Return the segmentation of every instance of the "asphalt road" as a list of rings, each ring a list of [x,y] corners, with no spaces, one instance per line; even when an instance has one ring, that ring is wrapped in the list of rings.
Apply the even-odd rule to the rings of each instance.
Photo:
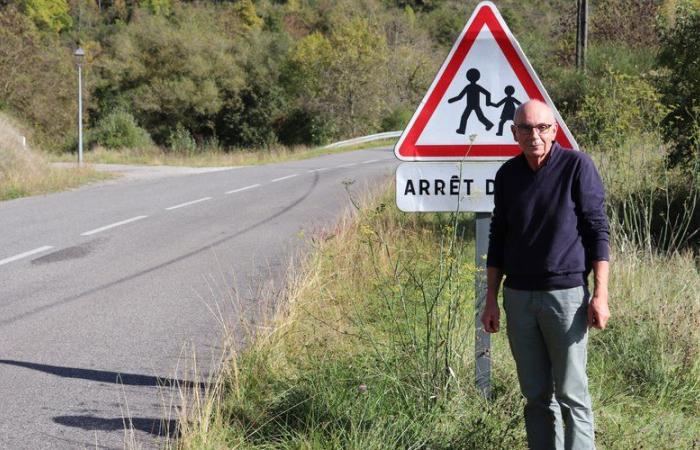
[[[103,183],[57,194],[0,202],[0,445],[2,449],[89,448],[159,447],[166,432],[161,425],[177,418],[177,383],[203,381],[221,356],[224,325],[234,330],[243,316],[252,316],[283,287],[283,275],[295,255],[302,254],[312,233],[333,224],[350,204],[345,184],[354,181],[349,190],[358,195],[368,186],[388,183],[398,162],[389,148],[352,152],[287,163],[237,168],[216,172],[154,178],[143,177]],[[133,431],[125,431],[125,422],[131,423]]]

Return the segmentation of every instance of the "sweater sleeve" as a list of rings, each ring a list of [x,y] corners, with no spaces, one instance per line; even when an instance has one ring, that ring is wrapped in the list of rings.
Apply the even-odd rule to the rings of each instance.
[[[599,174],[593,162],[588,155],[582,154],[581,163],[574,184],[573,193],[579,219],[580,232],[588,261],[594,261],[609,260],[609,226],[605,211],[605,200],[603,184]]]
[[[494,183],[494,208],[491,219],[488,251],[487,256],[487,267],[503,268],[505,245],[505,241],[507,229],[507,223],[505,217],[505,210],[503,186],[503,177],[500,168],[496,175]]]

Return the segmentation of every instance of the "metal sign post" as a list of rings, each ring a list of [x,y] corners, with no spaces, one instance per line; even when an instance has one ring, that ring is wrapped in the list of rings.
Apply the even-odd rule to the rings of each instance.
[[[481,315],[485,306],[487,282],[486,281],[486,255],[488,250],[489,230],[491,213],[476,212],[476,252],[475,301],[475,376],[477,389],[481,392],[482,396],[487,399],[491,399],[491,368],[490,335],[484,331],[481,321]]]

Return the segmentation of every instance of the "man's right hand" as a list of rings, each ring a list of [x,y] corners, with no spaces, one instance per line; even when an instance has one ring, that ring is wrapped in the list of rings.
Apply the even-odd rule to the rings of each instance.
[[[488,298],[492,296],[487,295],[487,299],[483,314],[482,313],[481,321],[484,327],[484,330],[489,333],[495,333],[499,331],[500,323],[500,312],[496,298]]]

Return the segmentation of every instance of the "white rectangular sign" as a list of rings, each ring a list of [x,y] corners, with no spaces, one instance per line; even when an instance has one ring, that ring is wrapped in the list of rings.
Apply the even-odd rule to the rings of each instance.
[[[396,170],[396,202],[399,209],[405,212],[449,212],[456,211],[493,212],[493,195],[495,174],[503,162],[473,162],[410,162],[402,163]]]

